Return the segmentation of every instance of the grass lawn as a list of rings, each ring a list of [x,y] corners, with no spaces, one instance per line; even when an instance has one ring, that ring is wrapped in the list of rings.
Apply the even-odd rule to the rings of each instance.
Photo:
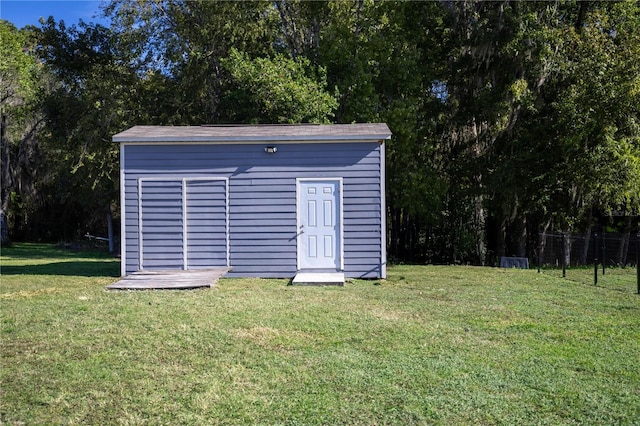
[[[638,294],[637,278],[637,270],[635,266],[631,267],[606,267],[604,275],[602,272],[602,266],[598,265],[598,281],[597,285],[612,290]],[[587,266],[567,268],[565,272],[567,280],[574,281],[586,285],[594,286],[594,266]],[[562,268],[543,268],[542,273],[554,276],[559,278],[562,277]]]
[[[640,295],[593,286],[530,271],[470,267],[390,266],[387,281],[354,281],[343,287],[293,287],[286,280],[224,279],[214,290],[110,292],[103,288],[117,278],[120,263],[105,256],[65,251],[42,245],[19,245],[1,250],[0,333],[0,424],[554,424],[640,424]]]

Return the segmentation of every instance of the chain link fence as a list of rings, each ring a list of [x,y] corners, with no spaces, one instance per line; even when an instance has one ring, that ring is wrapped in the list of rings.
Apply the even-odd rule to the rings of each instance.
[[[608,233],[602,232],[589,235],[558,233],[540,233],[538,242],[536,263],[540,273],[557,275],[573,281],[600,286],[626,292],[640,293],[640,269],[638,265],[640,253],[640,234],[620,233]]]

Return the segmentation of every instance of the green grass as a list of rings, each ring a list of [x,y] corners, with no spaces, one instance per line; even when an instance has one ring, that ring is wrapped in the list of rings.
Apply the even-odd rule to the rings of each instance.
[[[611,290],[637,294],[638,290],[637,281],[637,271],[635,266],[631,267],[605,267],[605,274],[602,273],[602,265],[598,266],[598,281],[597,285]],[[595,285],[594,274],[594,265],[586,266],[565,268],[566,279],[579,283],[592,286]],[[562,277],[562,268],[551,268],[545,267],[541,272],[556,277]]]
[[[103,288],[117,277],[120,263],[107,257],[57,250],[49,246],[20,245],[2,250],[1,317],[0,421],[4,424],[562,424],[639,424],[640,408],[640,296],[527,271],[469,267],[391,266],[387,281],[354,281],[342,287],[289,287],[286,280],[225,279],[214,290],[110,292]]]

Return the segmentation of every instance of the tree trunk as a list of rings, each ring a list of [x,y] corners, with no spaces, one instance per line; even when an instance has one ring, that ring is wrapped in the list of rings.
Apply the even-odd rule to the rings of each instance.
[[[405,240],[403,246],[403,258],[412,261],[413,251],[413,245],[411,227],[410,219],[409,215],[405,212],[403,219],[403,230],[402,234]]]
[[[10,161],[10,150],[6,126],[6,114],[2,112],[0,120],[0,145],[1,167],[0,183],[1,187],[0,214],[0,245],[4,246],[10,243],[8,225],[7,214],[9,210],[13,180]]]
[[[564,232],[563,244],[563,253],[564,257],[563,261],[564,263],[568,268],[571,264],[571,257],[572,237],[572,233],[570,232]]]
[[[400,243],[401,233],[400,235],[401,227],[401,209],[394,207],[391,210],[391,220],[390,239],[391,255],[396,258],[400,258]]]
[[[581,254],[580,265],[586,265],[587,263],[588,252],[590,245],[591,240],[592,222],[592,214],[590,210],[588,217],[587,225],[585,231],[585,239],[583,249]]]
[[[482,194],[483,184],[483,177],[482,173],[478,171],[473,177],[473,181],[475,185],[476,195],[473,196],[473,210],[474,228],[477,262],[484,267],[486,260],[486,211],[484,207],[484,199]],[[482,156],[483,152],[480,136],[480,131],[476,122],[475,118],[472,119],[471,130],[473,138],[473,142],[471,148],[471,154],[474,160],[478,159]]]
[[[506,230],[507,222],[506,218],[502,217],[499,222],[496,238],[496,254],[498,263],[501,257],[505,256],[506,238]]]
[[[486,257],[485,231],[486,221],[486,213],[483,204],[483,197],[480,195],[476,195],[473,200],[474,204],[474,229],[476,244],[476,254],[479,264],[483,266],[485,265]]]
[[[516,219],[516,253],[515,253],[517,257],[526,257],[527,235],[527,224],[525,216],[521,216]]]
[[[540,264],[544,264],[545,258],[546,238],[547,240],[546,233],[551,224],[550,220],[545,223],[540,238],[538,257],[539,261]]]
[[[575,24],[575,28],[576,32],[580,33],[582,31],[582,27],[587,13],[588,5],[589,2],[583,0],[579,2],[579,8],[578,13]]]
[[[6,215],[4,210],[0,208],[0,246],[5,246],[9,244],[10,244],[10,242],[8,230],[8,225]]]
[[[110,253],[114,253],[114,238],[113,223],[111,206],[110,203],[107,207],[106,217],[107,221],[108,234],[109,252]]]
[[[622,266],[626,266],[629,246],[630,241],[631,221],[632,223],[631,216],[627,216],[625,220],[624,232],[620,243],[618,252],[617,261],[618,265]]]

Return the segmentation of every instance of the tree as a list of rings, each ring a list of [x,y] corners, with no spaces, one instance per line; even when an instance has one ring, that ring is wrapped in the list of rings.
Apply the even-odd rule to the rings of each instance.
[[[504,253],[510,240],[513,254],[525,255],[529,232],[554,222],[568,232],[583,222],[587,224],[593,208],[608,208],[631,198],[622,195],[633,191],[637,174],[631,166],[637,132],[632,124],[637,121],[637,63],[636,58],[637,5],[632,3],[501,3],[465,2],[452,5],[450,9],[454,20],[454,45],[458,50],[452,55],[450,79],[447,83],[452,122],[449,144],[444,154],[452,161],[448,175],[462,183],[454,193],[474,206],[474,225],[478,259],[483,258],[482,247],[491,229],[497,236],[489,240],[498,256]],[[614,23],[624,35],[614,36]]]
[[[29,42],[28,30],[19,31],[12,24],[0,19],[0,58],[0,82],[1,146],[0,151],[2,160],[0,222],[1,243],[6,245],[9,241],[9,219],[15,222],[16,218],[11,218],[12,204],[19,203],[30,203],[34,195],[34,186],[40,166],[40,152],[36,133],[42,119],[33,106],[36,92],[38,91],[41,74],[41,70],[32,53],[32,47]]]
[[[129,0],[112,0],[105,9],[105,13],[110,16],[114,24],[114,30],[123,37],[139,39],[144,43],[143,54],[149,59],[147,66],[169,78],[172,91],[165,93],[170,102],[166,107],[172,111],[165,117],[170,124],[198,124],[227,122],[234,118],[235,112],[222,107],[223,98],[230,89],[231,76],[222,64],[223,59],[227,58],[232,48],[255,57],[268,57],[273,53],[274,39],[273,30],[276,17],[272,3],[265,1],[239,2],[197,0],[191,1],[174,1],[164,0],[145,2]]]
[[[308,59],[301,57],[295,60],[286,57],[282,54],[277,54],[272,58],[258,58],[251,60],[247,54],[231,49],[229,56],[222,60],[222,66],[227,69],[233,80],[237,85],[225,99],[225,105],[234,105],[232,109],[237,115],[233,121],[238,122],[267,123],[329,123],[337,104],[335,98],[326,91],[326,76],[323,69],[313,70]]]
[[[443,14],[438,3],[360,2],[329,2],[317,18],[305,20],[318,23],[318,43],[312,48],[310,57],[326,67],[329,87],[336,87],[339,104],[336,113],[336,123],[386,121],[394,135],[387,145],[387,196],[389,257],[417,261],[426,261],[426,247],[430,232],[440,219],[441,200],[446,186],[438,175],[434,152],[439,140],[438,127],[445,106],[433,88],[442,77],[441,55],[446,51],[445,41],[441,36]]]
[[[105,223],[110,223],[111,213],[119,198],[119,161],[118,146],[111,142],[112,135],[131,125],[150,121],[156,109],[152,103],[142,104],[147,97],[141,94],[157,83],[155,74],[140,72],[141,46],[135,39],[124,39],[105,26],[83,23],[69,27],[50,18],[44,23],[39,35],[38,53],[55,79],[53,87],[40,98],[40,106],[46,117],[46,135],[42,136],[46,162],[52,170],[51,179],[41,182],[43,197],[39,220],[41,224],[57,223],[56,234],[49,234],[48,238],[76,239],[86,232],[104,228]],[[47,235],[46,231],[39,230],[40,235]]]
[[[569,34],[565,59],[567,65],[558,89],[554,105],[556,120],[553,126],[559,136],[559,141],[568,159],[566,168],[560,176],[566,184],[565,191],[570,193],[572,203],[564,208],[566,214],[562,219],[568,227],[590,214],[594,209],[609,210],[622,207],[631,208],[638,207],[640,191],[640,171],[638,167],[640,156],[640,64],[637,59],[640,54],[640,8],[636,2],[585,6],[580,22]]]
[[[493,263],[501,255],[531,255],[537,230],[552,227],[589,232],[595,214],[613,209],[637,209],[640,204],[640,76],[640,14],[637,2],[489,2],[470,0],[459,2],[330,1],[310,2],[295,0],[244,2],[168,0],[110,0],[103,9],[113,22],[112,28],[83,24],[69,27],[51,20],[44,22],[36,43],[41,66],[21,49],[29,39],[6,45],[13,71],[2,75],[27,76],[11,87],[37,88],[39,96],[23,95],[11,111],[36,123],[46,117],[46,127],[26,126],[27,120],[8,119],[10,143],[2,143],[13,164],[25,166],[2,167],[14,180],[3,179],[3,204],[14,193],[13,217],[29,214],[29,226],[61,220],[70,227],[59,231],[67,237],[104,220],[105,204],[116,207],[118,174],[117,147],[110,142],[111,135],[134,124],[202,124],[206,123],[387,122],[395,135],[387,145],[387,206],[390,258],[412,261]],[[19,132],[34,127],[36,137],[20,138]],[[49,77],[33,80],[26,68]],[[25,182],[12,186],[17,175]]]

